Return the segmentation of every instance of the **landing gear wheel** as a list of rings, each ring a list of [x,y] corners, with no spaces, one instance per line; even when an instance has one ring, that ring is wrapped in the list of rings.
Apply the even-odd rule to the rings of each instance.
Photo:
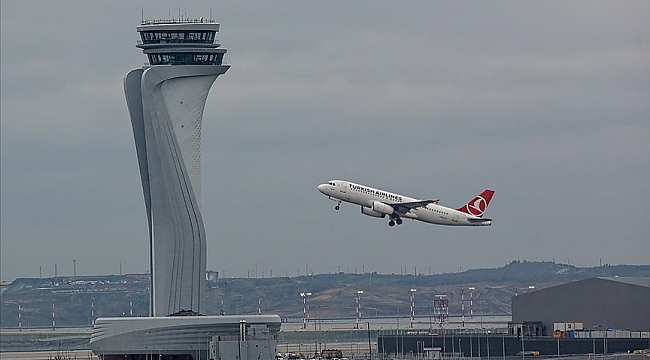
[[[388,224],[391,228],[392,227],[395,225],[395,221],[391,220],[388,222]]]
[[[401,225],[403,222],[404,221],[400,218],[396,219],[396,221],[397,225]]]
[[[339,204],[338,206],[337,204],[335,207],[335,210],[339,210],[340,208]]]

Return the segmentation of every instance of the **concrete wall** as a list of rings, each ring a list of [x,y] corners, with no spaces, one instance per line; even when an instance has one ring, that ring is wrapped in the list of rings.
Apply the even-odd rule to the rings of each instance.
[[[610,353],[624,353],[630,350],[646,348],[649,344],[649,339],[585,339],[577,339],[527,338],[523,339],[511,336],[487,335],[483,334],[471,336],[466,335],[456,336],[415,336],[379,335],[377,351],[386,354],[405,354],[422,352],[423,347],[439,347],[445,353],[460,353],[465,357],[486,357],[489,353],[489,357],[515,356],[520,351],[539,351],[541,356],[545,356],[593,353],[597,354]]]

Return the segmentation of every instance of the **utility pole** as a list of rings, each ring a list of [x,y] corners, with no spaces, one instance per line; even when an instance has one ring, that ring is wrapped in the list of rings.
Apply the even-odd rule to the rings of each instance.
[[[361,294],[363,294],[363,292],[362,290],[358,290],[356,293],[356,329],[359,329],[359,326],[361,318],[361,302],[360,304],[361,298]]]
[[[464,289],[462,289],[460,290],[461,294],[461,304],[462,322],[462,327],[466,326],[465,325],[465,316],[464,299]]]
[[[417,290],[418,289],[412,288],[410,290],[410,328],[413,328],[414,326],[414,294]]]
[[[469,287],[470,297],[470,319],[473,319],[473,293],[475,289],[475,287]]]
[[[299,294],[302,297],[303,301],[303,329],[306,329],[309,315],[308,314],[308,297],[312,295],[312,293],[308,292],[303,292]]]

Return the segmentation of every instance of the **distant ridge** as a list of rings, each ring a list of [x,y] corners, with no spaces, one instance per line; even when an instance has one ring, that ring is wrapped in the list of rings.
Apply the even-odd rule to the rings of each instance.
[[[563,283],[594,277],[650,277],[650,265],[609,265],[587,268],[547,261],[542,262],[515,260],[499,268],[473,269],[454,273],[406,275],[368,273],[360,274],[338,273],[306,275],[295,277],[251,278],[228,278],[208,281],[207,314],[219,314],[222,309],[229,314],[256,314],[259,300],[264,314],[275,313],[285,317],[302,317],[303,308],[300,292],[311,292],[310,305],[317,309],[322,318],[355,317],[355,292],[363,289],[362,304],[364,316],[407,316],[409,312],[409,290],[416,287],[416,315],[425,316],[432,312],[431,305],[435,294],[446,294],[449,299],[450,314],[460,314],[460,291],[464,290],[467,301],[470,286],[475,288],[473,294],[475,314],[505,315],[510,313],[510,298],[516,294],[529,291],[529,285],[539,289]],[[21,278],[0,285],[0,328],[15,328],[18,324],[18,305],[20,305],[23,327],[52,327],[52,305],[55,304],[57,327],[90,326],[92,311],[97,316],[126,316],[132,311],[134,317],[148,315],[149,276],[143,274],[47,278]]]

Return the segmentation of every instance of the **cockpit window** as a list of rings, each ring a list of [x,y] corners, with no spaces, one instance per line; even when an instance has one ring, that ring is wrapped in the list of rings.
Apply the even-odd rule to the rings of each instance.
[[[336,185],[332,182],[329,182],[329,185],[334,186]]]

